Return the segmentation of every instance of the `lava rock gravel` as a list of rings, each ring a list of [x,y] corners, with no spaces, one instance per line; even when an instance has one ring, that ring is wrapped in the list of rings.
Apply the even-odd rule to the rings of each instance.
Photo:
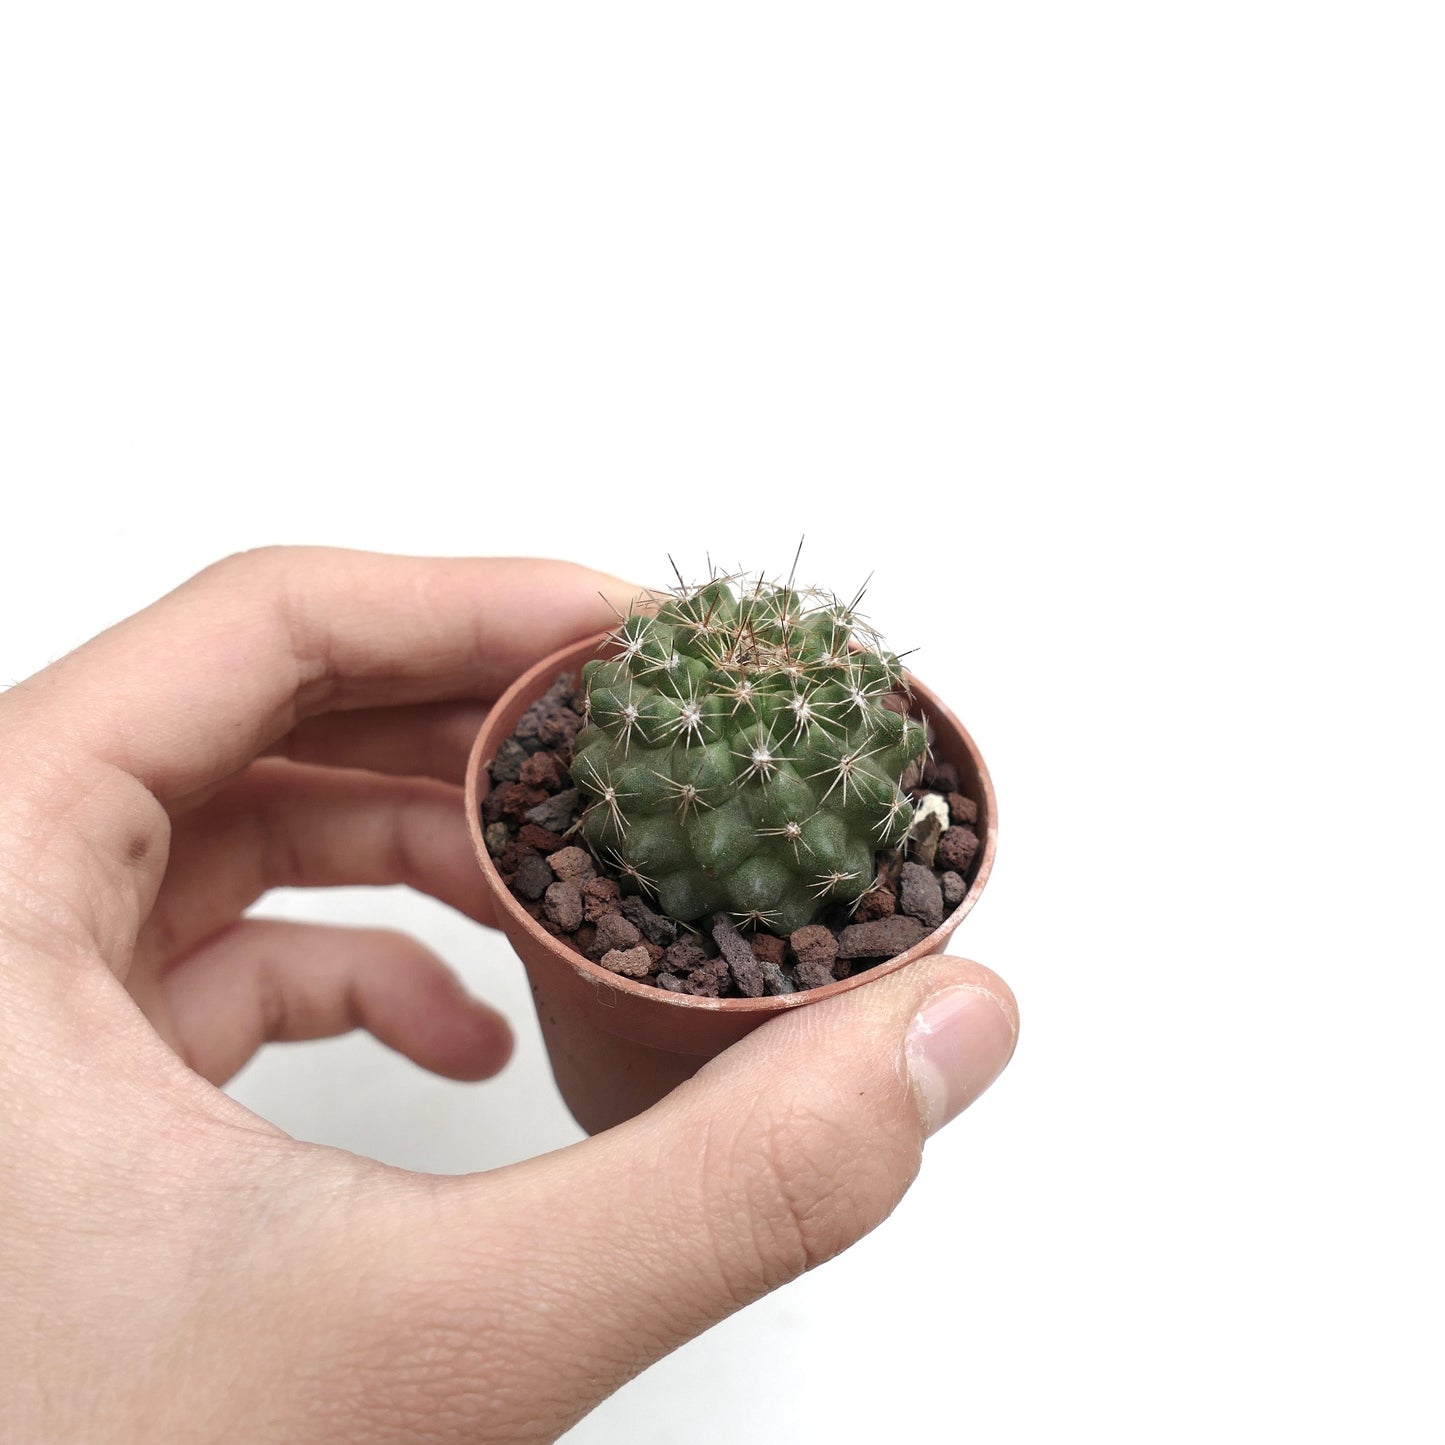
[[[976,802],[963,794],[955,767],[927,757],[904,780],[916,810],[914,826],[903,848],[876,855],[875,885],[850,909],[838,907],[783,939],[760,927],[745,934],[726,913],[690,926],[662,916],[613,869],[580,844],[576,830],[584,805],[570,775],[572,742],[582,725],[584,708],[574,675],[563,675],[521,718],[512,736],[502,742],[489,768],[492,789],[480,805],[486,846],[518,902],[543,928],[610,972],[667,990],[706,998],[775,996],[824,986],[895,956],[928,935],[965,897],[979,849]]]

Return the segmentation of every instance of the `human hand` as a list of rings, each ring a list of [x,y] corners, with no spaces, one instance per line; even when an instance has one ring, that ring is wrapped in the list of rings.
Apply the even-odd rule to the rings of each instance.
[[[733,1311],[856,1241],[889,1213],[915,1175],[925,1134],[972,1101],[1008,1062],[1018,1019],[1008,987],[979,965],[938,957],[763,1026],[646,1114],[588,1141],[512,1168],[460,1178],[416,1175],[287,1137],[216,1089],[266,1040],[322,1037],[361,1025],[429,1069],[466,1080],[494,1074],[511,1051],[506,1022],[467,996],[441,961],[401,934],[242,918],[243,910],[271,886],[404,882],[490,924],[465,829],[458,782],[485,704],[532,660],[604,624],[635,592],[615,579],[552,561],[409,559],[315,549],[272,549],[230,558],[0,697],[0,1438],[30,1441],[530,1442],[551,1440],[636,1372]]]

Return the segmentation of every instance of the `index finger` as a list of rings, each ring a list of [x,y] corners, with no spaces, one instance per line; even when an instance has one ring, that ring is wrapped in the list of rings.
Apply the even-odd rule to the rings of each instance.
[[[48,954],[75,947],[97,952],[120,973],[164,874],[171,821],[165,808],[237,772],[303,719],[325,711],[458,698],[492,699],[531,662],[577,637],[611,624],[638,592],[617,578],[568,563],[527,559],[430,559],[308,548],[272,548],[227,558],[0,697],[0,835],[8,855],[0,859],[7,876],[27,881],[17,917]]]
[[[236,555],[208,568],[156,603],[97,637],[6,695],[6,706],[63,734],[71,745],[134,776],[165,803],[237,771],[305,718],[326,711],[462,698],[490,700],[534,660],[578,637],[613,624],[639,591],[620,579],[570,563],[531,559],[432,559],[317,548],[272,548]]]

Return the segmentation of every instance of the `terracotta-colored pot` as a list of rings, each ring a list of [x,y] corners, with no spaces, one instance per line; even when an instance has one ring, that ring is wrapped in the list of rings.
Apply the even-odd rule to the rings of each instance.
[[[527,709],[564,673],[578,673],[588,659],[608,653],[604,633],[555,652],[521,676],[490,711],[471,751],[465,785],[465,807],[474,850],[501,926],[526,967],[554,1077],[568,1107],[581,1127],[593,1134],[638,1114],[696,1072],[708,1060],[775,1015],[844,993],[943,949],[980,894],[989,876],[996,848],[996,803],[988,771],[968,732],[928,688],[910,676],[913,713],[927,717],[935,730],[934,753],[957,768],[964,793],[977,802],[980,846],[972,882],[964,899],[933,931],[906,952],[829,986],[776,997],[710,999],[675,993],[612,974],[550,934],[524,910],[503,881],[485,845],[479,805],[490,789],[489,762]]]

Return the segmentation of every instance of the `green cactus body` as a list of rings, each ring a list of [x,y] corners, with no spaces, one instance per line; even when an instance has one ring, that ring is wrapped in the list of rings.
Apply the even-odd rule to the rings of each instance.
[[[721,910],[784,934],[813,921],[832,903],[852,903],[873,885],[875,850],[896,847],[907,833],[914,811],[899,785],[905,769],[925,748],[921,725],[884,704],[903,680],[902,668],[836,599],[755,582],[736,591],[732,579],[716,579],[670,598],[653,614],[633,614],[613,635],[615,655],[583,667],[588,721],[575,740],[572,774],[588,805],[580,826],[587,843],[678,921],[696,921]]]

